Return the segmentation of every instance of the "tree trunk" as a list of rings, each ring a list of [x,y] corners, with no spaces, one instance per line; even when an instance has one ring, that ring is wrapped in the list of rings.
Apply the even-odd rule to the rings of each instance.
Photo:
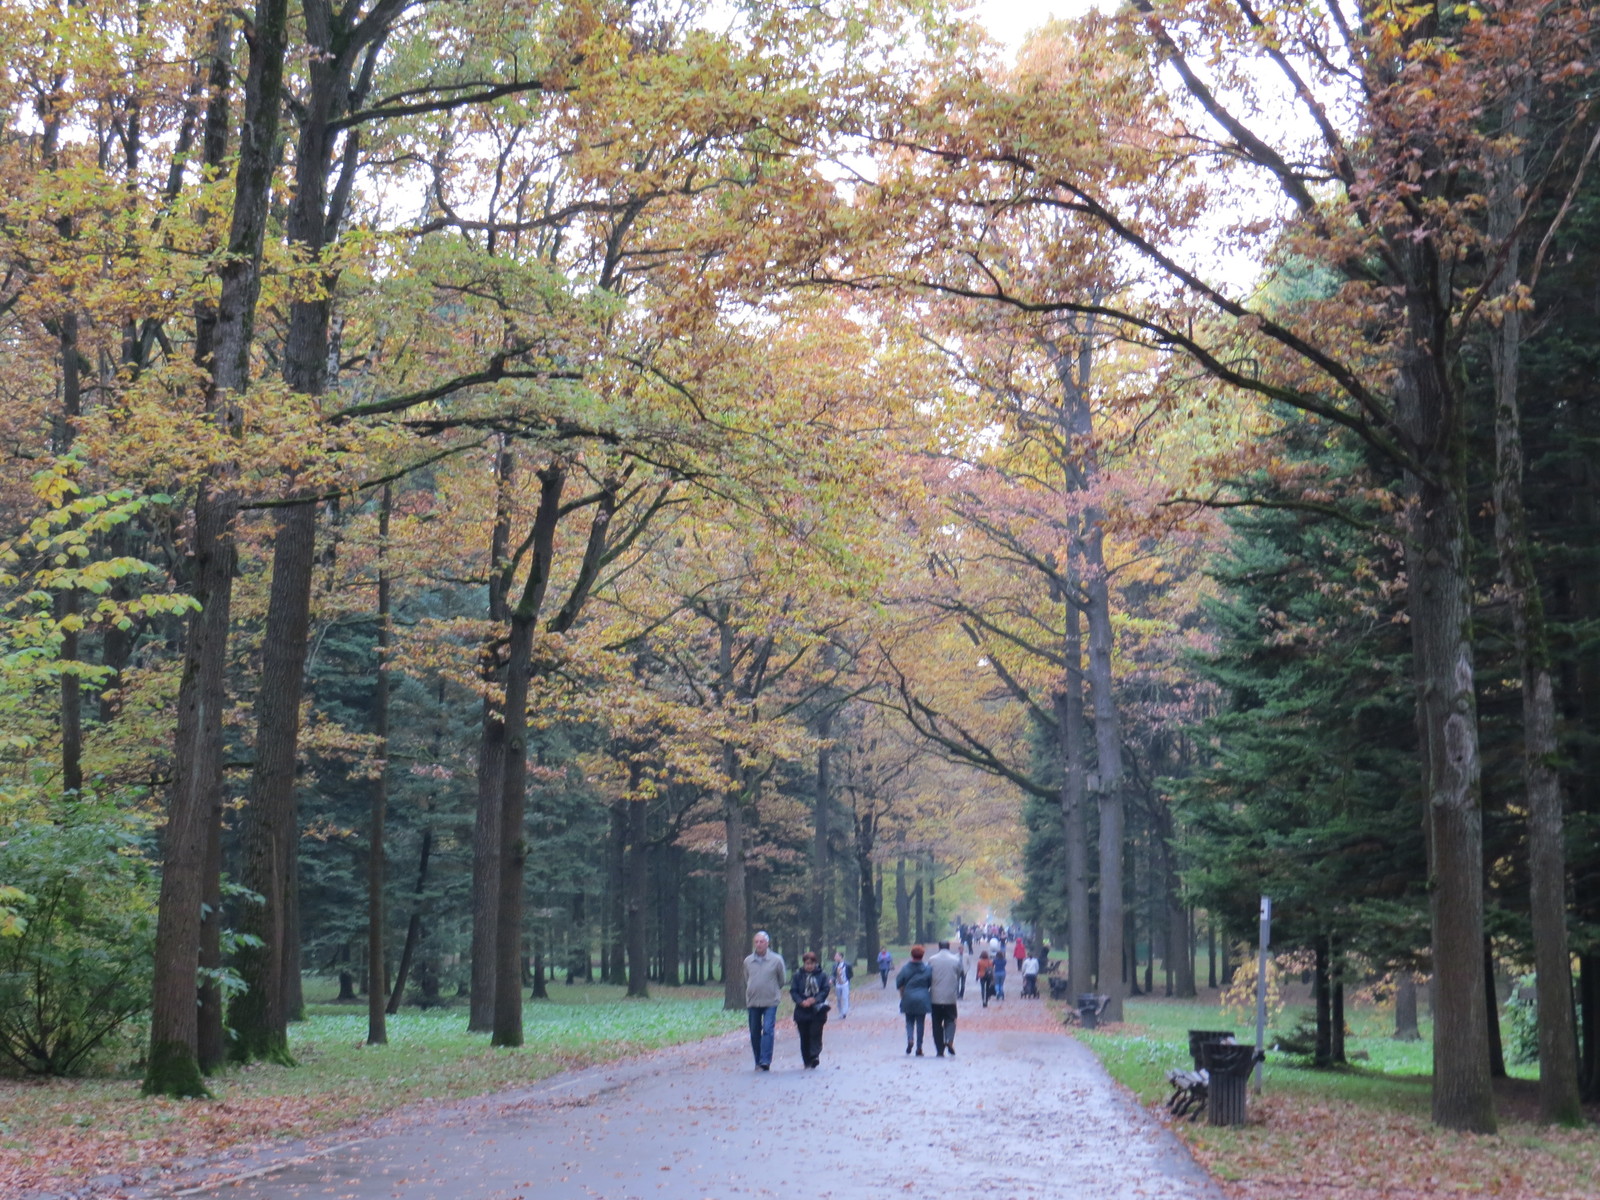
[[[1579,1004],[1581,1016],[1582,1039],[1581,1082],[1585,1100],[1589,1102],[1600,1100],[1600,955],[1587,953],[1579,955]]]
[[[649,886],[648,855],[648,804],[641,800],[625,801],[627,812],[626,926],[627,971],[627,997],[649,998],[646,941]]]
[[[739,786],[734,782],[738,768],[734,750],[731,746],[724,749],[724,773],[729,781],[724,793],[724,817],[726,833],[725,888],[721,946],[724,992],[724,1009],[730,1011],[745,1009],[745,985],[738,952],[748,939],[745,885],[744,838],[744,815]]]
[[[310,616],[310,593],[315,551],[315,505],[301,504],[283,510],[274,544],[273,573],[263,643],[262,674],[255,707],[258,716],[254,767],[243,817],[241,882],[264,900],[244,905],[235,919],[240,931],[259,939],[259,945],[241,947],[235,958],[235,969],[247,987],[231,1004],[229,1018],[234,1032],[229,1056],[239,1063],[259,1059],[291,1065],[283,998],[286,901],[292,845],[298,834],[295,788],[300,707]]]
[[[378,661],[374,689],[374,755],[380,764],[372,784],[368,861],[368,971],[374,983],[368,988],[368,1045],[387,1044],[386,1017],[383,990],[379,983],[386,977],[384,937],[385,828],[388,797],[387,778],[390,711],[390,679],[389,675],[391,584],[386,560],[392,507],[392,486],[385,483],[381,498],[378,537],[377,627],[376,632]]]
[[[1101,537],[1097,531],[1084,541],[1094,548],[1086,555],[1088,572],[1089,675],[1098,763],[1100,942],[1097,989],[1108,998],[1101,1010],[1101,1020],[1109,1024],[1123,1020],[1124,975],[1122,962],[1124,913],[1123,902],[1124,813],[1120,724],[1116,711],[1111,672],[1112,636],[1109,607],[1109,590],[1104,573],[1103,557],[1098,553]]]
[[[407,934],[386,1009],[387,1014],[397,1014],[403,1001],[409,974],[417,953],[423,933],[423,908],[430,863],[433,835],[431,825],[424,825],[422,832],[419,854],[419,863],[413,910],[408,921]]]
[[[878,892],[874,881],[873,856],[875,833],[873,818],[870,814],[858,814],[855,820],[855,852],[858,873],[860,918],[862,935],[860,944],[861,954],[868,968],[874,968],[881,949],[881,937]]]
[[[830,706],[824,709],[817,722],[817,737],[824,743],[817,751],[817,766],[813,807],[812,888],[809,944],[821,954],[827,945],[827,901],[833,885],[829,859],[830,749],[826,743],[830,735],[834,711]]]
[[[1486,1005],[1486,1021],[1488,1032],[1488,1068],[1491,1078],[1505,1079],[1507,1075],[1502,1039],[1500,1035],[1499,1008],[1495,979],[1492,943],[1486,935],[1483,944],[1483,958],[1484,994]]]
[[[1412,1042],[1420,1040],[1418,1020],[1417,988],[1413,972],[1409,968],[1401,971],[1397,986],[1395,1002],[1395,1023],[1394,1040]]]
[[[1325,1068],[1333,1063],[1332,1036],[1332,1014],[1328,938],[1320,933],[1314,940],[1314,968],[1313,985],[1315,1005],[1315,1038],[1313,1058],[1313,1067]]]
[[[682,898],[686,883],[683,870],[684,850],[680,845],[672,844],[664,848],[662,874],[664,878],[661,910],[661,967],[660,978],[663,985],[675,987],[680,985],[682,978],[682,929],[683,913]]]
[[[606,875],[603,906],[603,933],[601,959],[601,980],[606,983],[625,984],[627,977],[626,969],[627,817],[626,800],[613,800],[608,809],[608,832],[606,848]]]
[[[1510,608],[1514,644],[1520,668],[1523,736],[1523,776],[1527,799],[1529,900],[1538,988],[1537,1012],[1541,1118],[1550,1122],[1576,1126],[1582,1119],[1567,926],[1563,796],[1558,770],[1555,702],[1544,607],[1529,552],[1524,505],[1519,376],[1524,314],[1515,302],[1506,305],[1489,344],[1495,387],[1496,474],[1494,487],[1495,537],[1501,584]],[[1525,166],[1521,153],[1512,156],[1491,186],[1489,229],[1491,242],[1506,245],[1506,258],[1497,292],[1506,293],[1519,282],[1520,246],[1514,228],[1523,197]],[[1524,107],[1511,116],[1510,133],[1521,138],[1528,132]],[[1525,87],[1507,103],[1520,105],[1526,100]]]
[[[896,858],[895,875],[896,943],[902,945],[908,944],[912,939],[910,933],[910,897],[906,880],[906,864],[904,856]]]
[[[1333,976],[1331,990],[1331,1057],[1334,1065],[1347,1065],[1345,1038],[1346,1019],[1345,1014],[1345,989],[1341,969],[1336,961],[1333,968]]]
[[[1418,246],[1408,251],[1417,296],[1408,296],[1409,327],[1396,382],[1396,411],[1410,443],[1419,448],[1426,477],[1408,471],[1408,532],[1406,556],[1414,667],[1423,736],[1424,790],[1427,801],[1434,992],[1433,1121],[1445,1128],[1491,1134],[1496,1126],[1488,1066],[1488,1035],[1482,964],[1483,923],[1480,764],[1474,683],[1460,402],[1451,393],[1434,316],[1449,299],[1432,300],[1429,281],[1449,276],[1424,260],[1434,253],[1432,246]]]
[[[83,787],[82,758],[82,697],[79,677],[74,668],[79,656],[79,634],[74,620],[79,614],[81,603],[79,590],[74,588],[55,594],[54,610],[61,636],[58,658],[64,667],[59,676],[59,716],[61,747],[62,791],[77,794]],[[55,440],[55,453],[65,455],[74,441],[77,420],[81,414],[81,353],[79,347],[79,321],[77,311],[63,313],[59,322],[59,344],[61,363],[62,408],[59,433]],[[69,217],[62,220],[70,229]]]
[[[221,724],[225,695],[225,664],[234,559],[233,527],[238,504],[225,468],[200,484],[194,506],[190,591],[201,607],[188,624],[178,703],[173,775],[165,834],[153,974],[150,1043],[143,1092],[182,1098],[207,1095],[198,1064],[198,986],[201,904],[212,891],[207,885],[207,826],[213,819],[221,789]],[[202,303],[196,315],[196,359],[211,371],[206,410],[223,434],[236,435],[242,418],[237,403],[246,386],[275,143],[282,100],[287,23],[287,0],[260,0],[255,10],[227,255],[219,256],[221,289],[214,311]],[[205,161],[219,165],[226,150],[226,96],[214,93],[208,106]],[[213,54],[231,60],[230,17],[219,20]]]
[[[505,753],[500,800],[499,893],[497,920],[494,1018],[491,1044],[510,1048],[523,1045],[521,972],[522,954],[523,873],[527,850],[524,823],[528,748],[527,737],[535,624],[542,609],[552,567],[555,529],[560,517],[560,502],[566,479],[565,469],[555,463],[539,471],[540,498],[530,533],[530,571],[517,605],[511,610],[504,707]]]
[[[484,692],[477,774],[478,793],[473,840],[471,974],[468,1029],[481,1032],[492,1031],[494,1021],[495,945],[499,894],[500,838],[500,799],[505,767],[505,726],[501,709],[497,709],[490,693],[504,684],[503,662],[493,644],[482,647],[479,657],[479,676]],[[490,545],[488,618],[493,629],[508,623],[508,578],[512,492],[517,460],[511,441],[503,440],[495,457],[496,511]]]

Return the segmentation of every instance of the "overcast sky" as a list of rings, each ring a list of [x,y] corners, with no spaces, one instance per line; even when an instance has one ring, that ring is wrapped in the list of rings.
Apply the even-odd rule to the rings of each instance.
[[[1014,53],[1020,46],[1025,35],[1052,18],[1075,16],[1093,7],[1111,8],[1118,0],[974,0],[974,13],[996,39],[1006,45]]]

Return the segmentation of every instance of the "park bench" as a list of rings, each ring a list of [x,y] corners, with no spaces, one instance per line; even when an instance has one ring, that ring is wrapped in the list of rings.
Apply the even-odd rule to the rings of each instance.
[[[1069,1010],[1064,1022],[1068,1025],[1078,1025],[1086,1029],[1097,1029],[1098,1019],[1109,1002],[1109,995],[1099,994],[1085,994],[1077,997],[1077,1006]],[[1056,995],[1054,983],[1052,979],[1052,997]]]
[[[1185,1070],[1181,1068],[1174,1068],[1166,1072],[1166,1078],[1172,1090],[1166,1103],[1169,1110],[1175,1117],[1189,1116],[1191,1121],[1195,1121],[1205,1109],[1208,1098],[1208,1074],[1203,1070]]]

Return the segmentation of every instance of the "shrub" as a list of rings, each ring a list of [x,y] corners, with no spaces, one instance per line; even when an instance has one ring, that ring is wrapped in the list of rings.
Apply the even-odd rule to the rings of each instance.
[[[1513,1064],[1529,1064],[1538,1062],[1539,1050],[1538,1040],[1536,976],[1529,974],[1518,979],[1505,1010],[1509,1032],[1509,1057]]]
[[[25,897],[13,904],[17,918],[12,936],[0,938],[0,1055],[27,1073],[57,1076],[82,1073],[148,1005],[152,961],[154,891],[148,862],[137,851],[137,830],[130,819],[89,800],[72,801],[58,821],[22,820],[0,831],[0,877]]]

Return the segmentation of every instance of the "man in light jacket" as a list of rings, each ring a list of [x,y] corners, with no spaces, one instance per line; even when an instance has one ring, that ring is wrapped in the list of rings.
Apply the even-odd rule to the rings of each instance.
[[[747,1012],[752,1049],[757,1069],[768,1072],[772,1058],[776,1015],[780,997],[788,983],[786,967],[781,955],[769,950],[770,940],[766,931],[759,931],[753,938],[753,953],[745,958]]]
[[[943,1057],[947,1052],[954,1057],[953,1039],[956,1026],[958,993],[964,972],[962,958],[951,949],[950,942],[939,942],[939,950],[929,961],[932,977],[930,985],[932,1031],[937,1057]]]

